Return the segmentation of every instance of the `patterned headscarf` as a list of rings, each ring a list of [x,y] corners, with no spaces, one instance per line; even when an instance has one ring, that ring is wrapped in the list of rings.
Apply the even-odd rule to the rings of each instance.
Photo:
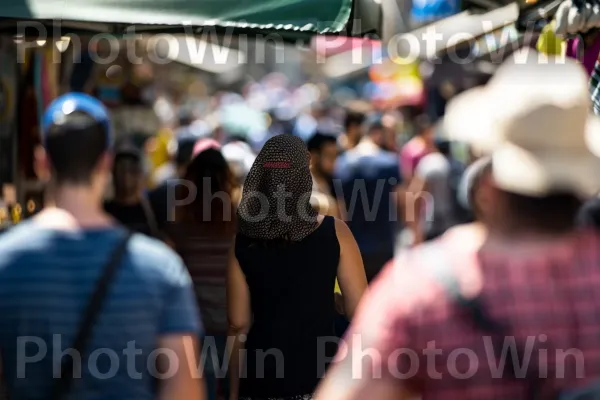
[[[300,138],[287,134],[281,134],[268,140],[257,157],[245,181],[242,198],[238,211],[239,232],[248,237],[261,240],[286,239],[293,241],[300,241],[314,231],[318,227],[317,212],[310,206],[310,200],[312,189],[312,180],[309,168],[310,156],[304,143]]]

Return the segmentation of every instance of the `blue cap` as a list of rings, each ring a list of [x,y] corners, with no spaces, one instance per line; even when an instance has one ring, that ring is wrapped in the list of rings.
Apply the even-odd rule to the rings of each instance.
[[[68,116],[75,112],[80,112],[87,115],[103,127],[107,135],[109,145],[113,145],[113,140],[110,122],[110,117],[107,110],[101,101],[89,95],[82,93],[73,92],[61,96],[56,99],[49,105],[44,114],[42,120],[42,141],[44,142],[50,128],[55,125],[60,125],[68,122]]]

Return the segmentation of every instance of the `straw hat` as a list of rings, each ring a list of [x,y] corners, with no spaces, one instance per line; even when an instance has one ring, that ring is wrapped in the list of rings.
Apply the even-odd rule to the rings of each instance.
[[[588,80],[585,70],[574,61],[548,57],[527,48],[516,53],[501,67],[486,86],[469,90],[459,95],[448,104],[444,121],[444,130],[451,139],[469,142],[479,153],[492,155],[494,179],[498,187],[511,192],[532,196],[544,196],[552,192],[565,191],[588,197],[600,190],[600,159],[596,155],[600,154],[600,121],[590,113],[591,103],[588,88]]]

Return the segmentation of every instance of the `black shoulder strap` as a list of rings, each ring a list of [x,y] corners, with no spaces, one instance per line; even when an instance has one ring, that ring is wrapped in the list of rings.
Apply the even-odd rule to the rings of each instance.
[[[94,291],[84,312],[73,343],[71,347],[83,359],[84,354],[98,316],[101,310],[109,288],[122,262],[121,261],[126,251],[129,240],[132,233],[128,231],[123,239],[120,240],[103,269],[102,275],[97,282]],[[59,379],[54,382],[51,399],[56,400],[64,399],[69,391],[72,383],[74,370],[73,357],[63,357],[61,368],[61,375]]]
[[[432,279],[442,286],[452,301],[465,313],[467,317],[479,331],[486,333],[491,336],[494,351],[497,359],[501,359],[504,340],[509,334],[509,329],[502,323],[492,318],[487,311],[480,297],[466,298],[462,293],[459,282],[453,268],[451,259],[440,243],[427,243],[415,249],[420,262],[420,268],[424,268]],[[527,371],[528,391],[528,399],[534,400],[539,398],[540,382],[536,369],[531,368]],[[517,378],[514,368],[518,363],[513,362],[513,352],[509,351],[504,366],[513,378]],[[521,345],[517,343],[517,352],[520,359],[525,353]]]

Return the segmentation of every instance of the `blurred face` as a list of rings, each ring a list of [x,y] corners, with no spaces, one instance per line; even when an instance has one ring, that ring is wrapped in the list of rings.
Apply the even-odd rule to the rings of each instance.
[[[356,138],[361,136],[362,125],[360,124],[352,124],[348,126],[346,134],[351,137]]]
[[[427,127],[422,133],[421,137],[429,144],[433,145],[435,141],[435,130],[432,128],[434,127]]]
[[[142,168],[140,162],[131,157],[126,157],[117,160],[114,166],[113,177],[116,194],[123,196],[129,196],[135,194],[139,189],[143,178],[142,173]]]
[[[372,129],[369,133],[370,138],[372,139],[374,143],[378,145],[380,147],[384,148],[386,147],[384,130],[381,128],[375,128],[377,129]]]
[[[383,148],[386,150],[391,151],[396,151],[397,144],[396,141],[396,135],[394,130],[387,128],[386,127],[384,134],[384,138],[383,142],[384,142]]]
[[[332,177],[336,160],[338,155],[338,148],[336,143],[326,143],[322,148],[320,152],[316,152],[311,155],[314,162],[314,167],[317,168],[318,172],[324,176],[328,178]]]

